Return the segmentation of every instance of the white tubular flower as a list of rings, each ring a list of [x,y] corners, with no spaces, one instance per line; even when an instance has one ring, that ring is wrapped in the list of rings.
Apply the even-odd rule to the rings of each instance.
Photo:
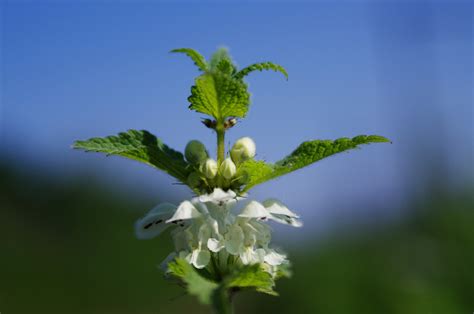
[[[137,237],[144,239],[155,237],[169,226],[174,224],[178,227],[170,233],[176,250],[165,259],[164,264],[174,258],[181,257],[198,269],[207,268],[212,258],[216,258],[216,263],[207,270],[212,272],[216,266],[222,271],[232,271],[233,263],[248,265],[257,263],[262,264],[264,269],[274,277],[279,272],[279,265],[288,263],[286,256],[269,247],[271,239],[271,229],[265,222],[270,220],[294,226],[302,226],[298,215],[289,210],[285,205],[273,198],[261,203],[252,200],[245,205],[237,216],[232,212],[232,208],[241,200],[232,190],[225,191],[217,187],[212,193],[196,197],[189,201],[184,201],[177,207],[168,203],[161,204],[152,210],[135,224]],[[230,264],[227,263],[231,255],[234,262]]]
[[[264,261],[265,253],[264,249],[260,248],[255,250],[254,248],[250,247],[245,247],[239,256],[243,264],[246,265],[258,263],[263,263]]]
[[[235,175],[237,170],[235,165],[231,158],[226,158],[221,164],[219,170],[219,171],[224,178],[228,180],[232,179]]]
[[[266,263],[272,266],[277,266],[283,264],[285,261],[286,263],[286,256],[282,254],[277,253],[276,251],[271,249],[267,249],[265,253],[264,260]]]
[[[263,205],[256,201],[251,201],[251,202],[247,204],[239,215],[239,217],[250,218],[254,218],[264,220],[270,215],[266,208]]]
[[[270,199],[263,202],[263,205],[270,214],[268,218],[277,222],[290,225],[296,227],[302,227],[302,222],[299,216],[288,209],[284,204],[277,200],[273,199]]]
[[[157,236],[166,229],[169,225],[165,224],[165,221],[171,217],[176,209],[175,205],[168,203],[162,203],[157,206],[149,211],[146,216],[138,220],[135,224],[135,234],[138,239],[149,239],[153,238]]]
[[[231,226],[230,227],[225,235],[225,247],[228,253],[232,254],[233,255],[237,255],[242,251],[244,239],[245,237],[242,228],[237,224],[235,224]]]
[[[210,260],[210,252],[207,250],[203,250],[200,248],[193,250],[189,258],[189,262],[195,267],[199,269],[205,268],[208,264]]]
[[[211,257],[210,252],[207,248],[207,244],[209,237],[210,239],[211,232],[207,225],[204,224],[199,227],[199,230],[197,236],[197,246],[193,250],[190,257],[190,263],[194,265],[196,268],[201,269],[207,266],[209,262]]]
[[[231,150],[230,153],[233,161],[238,164],[246,160],[254,157],[256,153],[256,147],[255,143],[251,138],[247,137],[243,137],[236,141]]]
[[[207,194],[199,196],[199,201],[203,203],[211,202],[212,203],[221,205],[233,199],[236,199],[236,193],[230,190],[226,192],[219,188],[215,188],[213,192],[211,194]]]
[[[183,220],[186,220],[200,217],[202,215],[190,201],[183,201],[179,206],[172,217],[165,222],[168,223],[172,222],[177,223]]]
[[[271,240],[271,229],[268,225],[258,221],[254,220],[250,220],[249,219],[248,224],[253,227],[254,230],[256,230],[256,245],[263,248],[268,248],[268,246]]]
[[[203,172],[207,179],[213,179],[217,174],[218,170],[218,166],[216,161],[212,159],[208,158],[210,159],[207,159],[203,167]]]
[[[208,249],[213,252],[216,253],[222,250],[225,246],[225,240],[223,239],[209,238],[207,244]]]

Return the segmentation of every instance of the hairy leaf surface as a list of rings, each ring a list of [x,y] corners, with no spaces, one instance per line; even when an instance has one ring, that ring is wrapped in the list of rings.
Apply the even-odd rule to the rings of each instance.
[[[193,60],[195,64],[200,70],[204,72],[208,70],[208,66],[206,61],[204,57],[198,52],[193,49],[189,48],[177,48],[179,49],[174,49],[169,52],[176,53],[183,53],[185,54]]]
[[[254,71],[273,70],[282,73],[288,81],[288,74],[285,69],[281,66],[277,64],[270,62],[262,62],[260,63],[256,63],[244,68],[235,74],[234,78],[240,79],[244,78],[247,75]]]
[[[250,96],[247,91],[247,87],[245,83],[235,79],[228,75],[218,72],[213,73],[207,73],[200,76],[195,80],[195,84],[191,89],[191,95],[188,99],[190,103],[189,108],[201,113],[207,114],[219,120],[229,117],[244,117],[248,110]]]
[[[362,135],[351,138],[342,138],[335,140],[316,140],[304,142],[297,147],[291,154],[274,164],[266,163],[262,161],[249,160],[243,163],[239,168],[239,172],[241,176],[245,177],[247,182],[243,191],[247,191],[257,185],[307,166],[318,161],[336,154],[356,148],[360,145],[364,144],[390,142],[389,140],[381,136],[375,135],[365,136],[367,135]]]
[[[203,303],[207,304],[211,303],[211,298],[214,291],[218,288],[218,284],[207,279],[200,275],[193,266],[189,264],[186,260],[178,258],[168,264],[168,270],[170,274],[180,279],[186,284],[188,293],[195,296]]]
[[[190,171],[187,163],[184,159],[183,154],[170,148],[152,134],[144,130],[140,131],[134,130],[120,133],[116,136],[109,136],[102,138],[98,137],[89,139],[84,141],[77,141],[73,144],[73,148],[78,149],[82,149],[86,151],[100,152],[109,155],[115,155],[124,157],[139,161],[166,172],[172,176],[185,183]]]

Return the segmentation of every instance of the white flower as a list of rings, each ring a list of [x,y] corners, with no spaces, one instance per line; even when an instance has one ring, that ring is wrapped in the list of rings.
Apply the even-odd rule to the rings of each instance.
[[[247,137],[243,137],[236,141],[231,150],[230,153],[233,161],[238,164],[246,160],[255,156],[256,152],[256,147],[255,143],[251,138]]]
[[[232,254],[233,255],[237,255],[241,252],[243,245],[244,237],[245,239],[244,234],[242,229],[238,224],[234,224],[229,228],[225,235],[225,247],[228,253]]]
[[[135,231],[137,239],[150,239],[157,236],[162,232],[169,226],[164,222],[172,216],[176,209],[175,205],[168,203],[162,203],[157,206],[149,211],[146,216],[138,220],[135,224]]]
[[[270,215],[268,211],[263,205],[256,201],[251,201],[251,202],[247,204],[239,215],[239,217],[250,218],[255,218],[263,220],[267,218]]]
[[[196,208],[190,201],[183,201],[179,206],[172,217],[166,221],[166,223],[175,222],[179,222],[185,220],[196,218],[201,216],[201,214]]]
[[[223,272],[231,271],[234,263],[245,265],[259,263],[273,276],[277,273],[279,265],[288,263],[286,256],[269,247],[271,239],[271,229],[265,222],[269,220],[294,226],[302,226],[298,215],[289,210],[284,204],[274,199],[270,199],[262,203],[251,201],[245,205],[237,216],[232,212],[232,208],[236,206],[242,198],[237,196],[235,192],[216,188],[211,194],[203,195],[194,198],[189,201],[184,201],[177,207],[168,203],[161,204],[154,208],[144,217],[138,220],[135,225],[137,237],[141,239],[149,239],[158,235],[169,226],[173,225],[177,227],[171,234],[176,251],[169,255],[164,263],[176,257],[182,257],[196,268],[200,269],[208,267],[212,257],[215,262],[207,271],[213,271],[216,266]],[[227,264],[230,256],[234,262]]]
[[[277,200],[273,199],[269,199],[265,201],[264,200],[263,205],[270,214],[268,218],[277,222],[290,225],[296,227],[301,227],[302,223],[299,216],[288,209],[284,204]]]
[[[215,188],[213,192],[211,194],[207,194],[199,196],[199,201],[203,203],[211,202],[212,203],[218,204],[222,204],[236,198],[236,193],[230,190],[226,192],[219,188]]]
[[[302,223],[299,216],[288,209],[284,204],[277,200],[273,199],[268,199],[261,204],[256,201],[251,201],[242,211],[239,217],[251,218],[255,218],[261,220],[265,220],[269,219],[283,224],[288,224],[295,227],[301,227]]]
[[[266,249],[265,252],[264,261],[268,264],[272,266],[275,266],[283,264],[286,260],[286,256],[282,254],[277,253],[276,251],[271,249]]]

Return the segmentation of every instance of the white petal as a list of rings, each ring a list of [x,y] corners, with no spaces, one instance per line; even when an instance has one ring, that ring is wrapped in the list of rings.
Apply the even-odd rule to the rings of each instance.
[[[219,188],[215,188],[213,192],[210,194],[203,195],[199,196],[199,200],[204,203],[206,202],[219,203],[226,202],[235,198],[236,197],[236,193],[231,190],[229,190],[226,192]]]
[[[200,197],[196,197],[192,199],[191,198],[191,202],[197,210],[199,212],[202,214],[208,214],[209,212],[207,207],[206,204],[202,203],[199,198]]]
[[[208,240],[211,236],[211,231],[210,227],[206,224],[203,224],[199,229],[198,235],[198,239],[199,243],[207,243]]]
[[[273,250],[269,249],[266,253],[267,253],[264,258],[264,261],[268,264],[272,266],[280,265],[281,264],[286,260],[286,256],[282,254],[280,254]]]
[[[207,244],[208,249],[213,252],[218,252],[222,250],[225,247],[224,242],[225,241],[219,241],[218,239],[214,238],[209,238]]]
[[[272,214],[276,214],[283,215],[294,218],[299,218],[299,216],[293,212],[288,209],[284,204],[279,201],[275,199],[269,199],[265,201],[264,200],[263,205],[267,210],[269,212]]]
[[[258,262],[261,263],[265,262],[264,261],[264,258],[266,254],[265,249],[261,248],[260,248],[256,250],[255,249],[255,254],[256,254],[258,258]]]
[[[277,200],[273,199],[268,199],[263,204],[267,210],[271,214],[268,218],[274,221],[284,224],[288,224],[295,227],[300,227],[303,225],[301,220],[297,219],[300,217],[298,215],[291,211],[282,203]]]
[[[225,240],[226,242],[225,244],[227,252],[234,255],[240,254],[239,253],[243,245],[244,235],[242,229],[242,228],[237,225],[232,225],[229,229],[225,236]]]
[[[255,263],[255,253],[252,247],[247,247],[243,249],[239,256],[241,260],[244,265],[253,264]]]
[[[166,221],[168,223],[176,221],[183,220],[192,219],[201,216],[201,215],[195,207],[190,201],[185,201],[181,203],[172,217]]]
[[[192,252],[191,258],[191,262],[196,268],[201,269],[205,267],[206,267],[210,260],[210,252],[207,250],[203,250],[197,249]]]
[[[207,222],[211,230],[213,235],[219,235],[219,226],[218,221],[210,217],[208,217]]]
[[[299,227],[303,226],[303,224],[301,220],[295,218],[282,215],[275,214],[271,214],[268,218],[269,219],[275,221],[279,223],[286,224],[290,225],[294,227]]]
[[[267,211],[263,205],[255,201],[252,201],[244,207],[239,217],[250,218],[264,219],[268,217],[269,215],[268,211]]]
[[[257,244],[260,246],[266,247],[270,242],[272,238],[272,235],[270,226],[259,221],[253,220],[254,221],[249,221],[249,224],[253,226],[257,231],[256,233],[257,239]]]
[[[162,232],[169,226],[165,224],[165,221],[171,217],[176,207],[175,205],[168,203],[162,203],[157,206],[148,212],[146,216],[136,221],[135,226],[135,234],[138,239],[150,239],[157,236]]]

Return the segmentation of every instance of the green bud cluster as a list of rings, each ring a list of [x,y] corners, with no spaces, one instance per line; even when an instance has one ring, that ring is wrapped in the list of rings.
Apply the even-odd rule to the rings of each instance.
[[[239,190],[241,186],[246,183],[246,177],[245,173],[238,173],[239,166],[245,161],[255,156],[256,148],[254,141],[248,137],[244,137],[236,141],[229,153],[230,157],[225,158],[220,164],[215,160],[209,157],[209,153],[204,144],[197,140],[192,140],[186,145],[185,152],[185,158],[189,163],[192,170],[187,178],[187,184],[194,189],[202,193],[208,193],[217,187],[225,189]]]

